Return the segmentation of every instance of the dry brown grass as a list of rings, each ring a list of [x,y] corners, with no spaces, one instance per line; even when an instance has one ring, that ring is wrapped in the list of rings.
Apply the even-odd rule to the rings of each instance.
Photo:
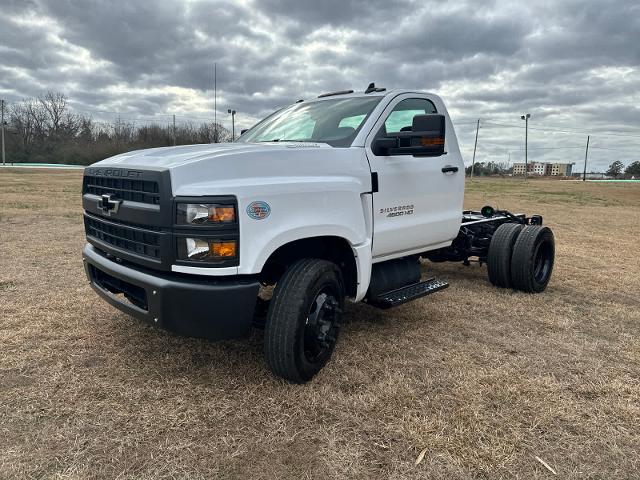
[[[640,226],[640,185],[503,180],[476,181],[468,185],[467,207],[488,203],[543,215],[556,234],[558,259],[548,292],[536,296],[497,290],[488,285],[485,268],[425,263],[425,271],[452,282],[448,290],[387,312],[353,304],[334,359],[311,384],[292,386],[272,377],[263,366],[260,337],[219,344],[180,338],[137,322],[102,302],[88,287],[79,258],[83,240],[80,203],[80,172],[2,170],[0,182],[0,478],[397,478],[549,478],[554,476],[533,457],[540,456],[563,478],[638,478],[640,474]],[[423,461],[415,466],[417,455],[426,448]]]

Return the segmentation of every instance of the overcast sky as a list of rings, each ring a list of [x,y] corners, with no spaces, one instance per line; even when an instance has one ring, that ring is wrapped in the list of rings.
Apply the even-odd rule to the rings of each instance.
[[[440,94],[448,104],[467,163],[471,161],[476,119],[481,119],[477,161],[522,161],[525,129],[519,115],[530,112],[530,160],[569,160],[582,164],[587,131],[593,134],[590,155],[594,169],[601,169],[617,158],[626,163],[639,159],[640,135],[640,4],[637,0],[599,1],[488,1],[484,2],[405,0],[256,0],[244,2],[218,1],[0,0],[0,96],[11,102],[53,90],[65,93],[76,110],[91,113],[98,119],[126,118],[142,122],[161,114],[177,114],[179,121],[213,119],[213,63],[218,62],[218,119],[228,125],[227,107],[237,109],[237,126],[242,129],[276,108],[327,91],[350,88],[362,91],[370,81],[388,88],[415,88]],[[548,147],[574,147],[551,151]],[[542,129],[565,129],[565,133]]]

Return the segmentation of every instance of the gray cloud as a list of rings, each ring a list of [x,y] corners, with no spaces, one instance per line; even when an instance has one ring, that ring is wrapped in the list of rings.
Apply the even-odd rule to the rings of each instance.
[[[469,161],[477,118],[484,119],[478,150],[478,160],[520,160],[523,134],[520,113],[531,112],[531,147],[569,146],[584,142],[587,131],[594,134],[594,143],[614,150],[594,150],[595,166],[601,168],[618,157],[625,162],[636,160],[640,136],[608,136],[603,134],[620,132],[637,135],[640,130],[640,50],[636,46],[640,33],[640,4],[633,0],[570,0],[521,3],[511,0],[487,2],[438,2],[411,0],[330,0],[319,2],[292,0],[249,0],[244,3],[227,0],[171,2],[141,1],[116,3],[105,0],[6,0],[0,18],[0,95],[10,101],[54,90],[65,92],[76,109],[93,113],[95,118],[108,120],[119,114],[142,121],[155,115],[176,113],[183,120],[213,117],[213,62],[218,64],[218,120],[227,121],[226,108],[236,108],[240,128],[248,126],[277,107],[330,90],[346,88],[362,89],[371,81],[392,88],[418,88],[442,94],[449,106],[465,156]],[[581,156],[569,150],[532,150],[532,156],[550,161]],[[559,127],[573,133],[552,132],[535,128]]]

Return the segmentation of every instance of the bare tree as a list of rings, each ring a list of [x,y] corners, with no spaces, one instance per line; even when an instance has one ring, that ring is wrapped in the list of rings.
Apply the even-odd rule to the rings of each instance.
[[[33,134],[32,138],[34,143],[43,144],[46,137],[47,127],[47,116],[46,112],[42,107],[39,102],[33,99],[29,99],[23,103],[27,116],[29,117],[32,123]]]
[[[94,142],[96,138],[96,126],[91,117],[79,117],[78,136],[78,140],[86,144]]]
[[[223,126],[218,123],[212,123],[214,122],[201,125],[198,131],[198,143],[214,143],[229,142],[231,139],[231,135],[228,129],[224,128]]]
[[[44,96],[39,98],[38,100],[47,114],[50,124],[50,128],[52,131],[57,133],[60,129],[60,125],[66,112],[67,102],[67,97],[61,93],[56,93],[49,91]]]
[[[34,123],[32,118],[24,104],[15,104],[10,106],[9,115],[9,123],[18,136],[20,143],[23,149],[27,149],[33,142],[35,132],[34,127]]]

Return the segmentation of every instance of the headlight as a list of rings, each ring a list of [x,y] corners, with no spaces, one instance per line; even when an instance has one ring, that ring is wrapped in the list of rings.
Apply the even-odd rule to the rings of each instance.
[[[179,239],[178,246],[178,255],[180,260],[199,261],[216,261],[230,259],[236,257],[237,253],[237,242],[234,240],[221,240],[213,239],[191,238],[188,237]]]
[[[228,204],[205,204],[179,203],[177,206],[177,223],[181,225],[221,224],[228,223],[234,223],[236,220],[235,206]]]

